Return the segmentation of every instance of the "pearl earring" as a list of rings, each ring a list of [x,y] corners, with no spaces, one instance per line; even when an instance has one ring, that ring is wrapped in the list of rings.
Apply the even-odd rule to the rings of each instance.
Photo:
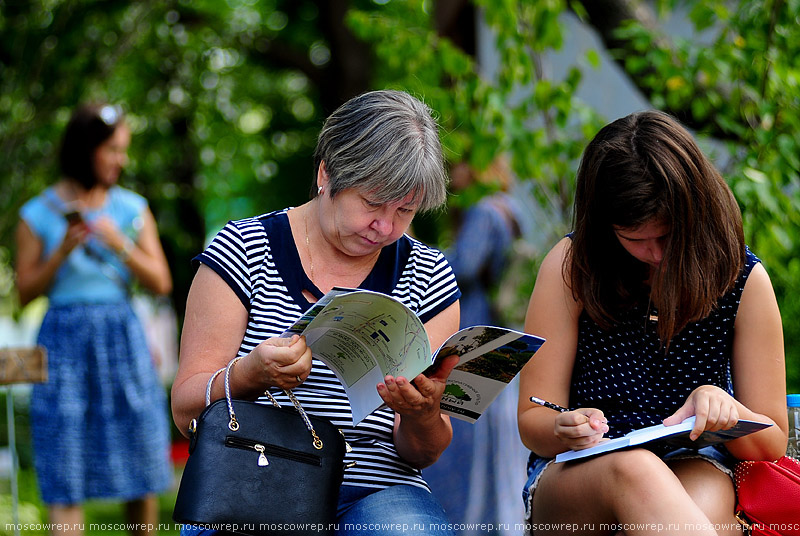
[[[323,186],[318,186],[318,195],[321,195],[323,191]]]

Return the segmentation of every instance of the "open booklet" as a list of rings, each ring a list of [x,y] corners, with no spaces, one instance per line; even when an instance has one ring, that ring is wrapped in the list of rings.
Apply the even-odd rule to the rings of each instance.
[[[356,425],[384,403],[375,387],[388,375],[405,377],[410,380],[437,365],[436,359],[455,354],[459,356],[459,363],[449,376],[441,404],[442,412],[473,423],[540,347],[544,339],[506,328],[489,326],[476,326],[463,329],[452,336],[433,354],[422,322],[412,311],[393,297],[380,293],[357,289],[334,288],[313,305],[283,335],[304,334],[314,357],[325,363],[337,376],[344,387],[352,407],[353,421]]]
[[[563,462],[593,456],[615,450],[636,446],[648,448],[661,444],[676,448],[690,448],[695,449],[732,440],[766,428],[773,425],[767,423],[745,420],[739,420],[735,426],[727,430],[711,431],[705,431],[696,440],[692,441],[689,436],[695,422],[695,417],[693,416],[674,426],[665,426],[661,424],[634,430],[623,436],[600,443],[590,448],[574,451],[570,450],[556,455],[555,462]]]

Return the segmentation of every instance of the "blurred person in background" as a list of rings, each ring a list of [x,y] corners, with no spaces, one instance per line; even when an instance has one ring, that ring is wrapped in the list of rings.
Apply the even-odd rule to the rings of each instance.
[[[50,303],[37,339],[48,352],[48,382],[33,387],[30,410],[35,466],[42,500],[48,507],[54,533],[81,534],[84,522],[83,504],[88,498],[123,500],[128,523],[135,524],[134,534],[147,533],[148,526],[159,522],[156,495],[170,484],[169,433],[166,398],[140,322],[131,307],[131,286],[134,280],[157,295],[171,292],[172,280],[153,217],[145,198],[116,184],[126,162],[131,132],[118,105],[88,104],[75,109],[63,135],[59,158],[61,179],[22,206],[17,232],[16,276],[20,300],[23,305],[44,294]]]
[[[508,535],[522,533],[514,527],[522,522],[522,513],[518,507],[519,490],[525,480],[522,472],[529,454],[519,438],[516,415],[518,384],[516,378],[505,388],[482,416],[474,424],[452,418],[453,441],[437,462],[422,473],[445,508],[450,521],[461,527],[476,526],[459,530],[460,535],[485,534],[486,524],[493,524],[497,532]],[[523,227],[530,224],[524,197],[518,189],[507,159],[501,155],[486,170],[477,171],[464,161],[455,164],[451,171],[451,187],[455,195],[463,194],[469,187],[478,184],[483,187],[497,189],[466,209],[461,216],[454,242],[445,253],[462,292],[460,328],[478,325],[501,325],[505,323],[494,297],[494,291],[500,283],[509,264],[514,242],[523,235]],[[499,524],[508,524],[508,528],[500,528]]]

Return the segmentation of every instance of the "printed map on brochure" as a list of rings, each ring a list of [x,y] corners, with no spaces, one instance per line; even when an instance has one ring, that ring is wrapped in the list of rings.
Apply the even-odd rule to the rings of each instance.
[[[357,424],[383,404],[375,386],[388,374],[412,379],[430,367],[438,355],[459,354],[460,362],[450,376],[442,401],[442,411],[473,423],[544,341],[540,338],[507,329],[487,326],[467,328],[450,337],[433,356],[423,323],[413,312],[394,298],[380,293],[362,290],[335,288],[312,306],[284,335],[304,334],[314,357],[324,362],[337,376],[346,390],[353,412],[353,422]]]
[[[727,430],[711,431],[705,431],[694,441],[688,438],[696,418],[692,416],[674,426],[665,426],[661,424],[631,431],[627,435],[606,441],[586,449],[574,451],[570,450],[557,455],[555,459],[556,463],[588,457],[619,449],[636,446],[648,447],[656,443],[664,443],[676,448],[689,448],[696,449],[734,439],[755,432],[773,425],[755,421],[739,420],[735,426]]]

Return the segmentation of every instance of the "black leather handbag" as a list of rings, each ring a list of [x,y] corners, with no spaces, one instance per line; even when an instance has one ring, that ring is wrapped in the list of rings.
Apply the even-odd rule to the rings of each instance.
[[[190,425],[190,453],[181,480],[173,515],[175,521],[232,533],[259,536],[270,534],[286,535],[331,534],[334,528],[339,492],[344,470],[343,461],[347,446],[341,432],[328,420],[307,415],[290,390],[286,391],[296,408],[283,408],[267,393],[273,405],[231,399],[229,385],[230,370],[237,357],[225,369],[225,397],[209,405],[210,389],[206,393],[207,408]]]

